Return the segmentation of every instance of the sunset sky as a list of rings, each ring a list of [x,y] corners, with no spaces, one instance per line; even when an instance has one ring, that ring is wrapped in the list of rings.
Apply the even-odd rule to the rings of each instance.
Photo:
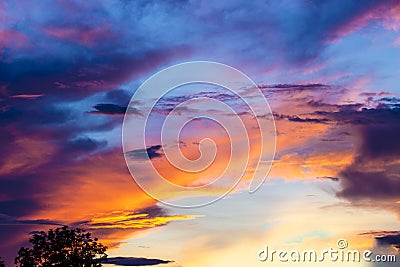
[[[147,265],[196,267],[287,266],[309,266],[309,263],[260,262],[256,256],[266,245],[274,249],[294,250],[337,248],[337,239],[346,238],[350,249],[372,250],[376,253],[400,255],[400,73],[400,1],[310,1],[227,1],[129,1],[125,0],[77,1],[70,0],[14,1],[0,0],[0,256],[11,266],[19,248],[26,245],[31,233],[65,225],[87,229],[109,247],[108,253],[117,267]],[[143,107],[150,104],[153,95],[144,93],[139,102],[130,100],[142,83],[165,68],[190,61],[212,61],[232,66],[251,78],[269,103],[276,127],[276,149],[273,161],[267,161],[274,144],[268,142],[269,152],[262,154],[260,167],[271,171],[258,191],[249,195],[249,183],[261,148],[259,129],[242,99],[225,88],[203,84],[178,89],[164,97],[154,108],[146,137],[146,149],[122,147],[123,120],[132,119],[131,132],[134,141],[136,121],[143,120]],[[245,172],[242,180],[223,200],[198,208],[182,208],[166,205],[146,194],[134,181],[125,162],[138,166],[148,157],[162,175],[169,181],[181,186],[198,186],[206,184],[222,173],[228,165],[233,166],[232,173]],[[163,119],[173,116],[173,123],[189,118],[201,110],[212,116],[231,119],[214,105],[189,100],[202,97],[212,98],[232,108],[247,127],[247,138],[233,135],[211,121],[196,118],[183,130],[178,143],[183,155],[192,161],[199,157],[199,142],[206,137],[213,140],[217,153],[212,166],[199,174],[186,174],[170,165],[164,153],[172,144],[165,145],[159,140]],[[137,167],[134,175],[145,180],[163,201],[174,197],[143,168]],[[266,107],[252,86],[238,84],[239,88],[256,110]],[[201,190],[195,199],[214,200],[223,191],[220,185]],[[330,266],[397,266],[398,263],[325,263],[313,265]],[[271,116],[259,116],[260,122],[271,127]],[[179,195],[179,201],[186,203],[193,200],[190,195]],[[184,101],[195,106],[180,106],[172,116],[170,111]],[[229,151],[231,141],[239,145],[237,152]],[[165,131],[170,138],[174,137],[173,125]],[[221,184],[232,182],[229,174]],[[241,165],[248,160],[249,164],[241,171]],[[252,144],[246,154],[247,141]],[[204,151],[212,149],[205,145]]]

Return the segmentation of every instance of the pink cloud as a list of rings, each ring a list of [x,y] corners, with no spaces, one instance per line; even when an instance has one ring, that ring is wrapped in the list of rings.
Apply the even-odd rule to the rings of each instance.
[[[20,94],[18,95],[14,95],[10,97],[12,98],[28,99],[34,99],[44,96],[44,94]]]
[[[68,41],[89,47],[92,47],[102,40],[107,39],[114,38],[114,34],[113,34],[108,26],[101,26],[103,27],[91,28],[87,29],[73,28],[55,28],[53,27],[45,28],[44,31],[47,35],[58,38],[59,39]]]
[[[374,8],[368,9],[364,12],[361,13],[349,22],[337,28],[331,33],[331,38],[327,41],[333,42],[339,38],[347,35],[366,26],[372,22],[377,22],[381,24],[385,29],[397,31],[400,27],[400,4],[394,4],[388,1],[378,5]]]
[[[13,30],[1,29],[0,30],[0,48],[4,48],[19,49],[28,47],[30,45],[29,38],[24,34]]]
[[[386,29],[390,29],[396,31],[398,31],[400,28],[400,4],[398,4],[394,6],[388,11],[388,19],[385,20],[383,24]]]

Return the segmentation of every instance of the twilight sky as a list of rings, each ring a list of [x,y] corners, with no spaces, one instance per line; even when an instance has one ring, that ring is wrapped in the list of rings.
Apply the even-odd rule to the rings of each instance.
[[[257,252],[267,244],[275,248],[296,249],[306,248],[323,249],[335,246],[337,238],[346,238],[352,248],[398,253],[400,238],[400,142],[400,1],[241,1],[130,1],[124,0],[78,1],[56,0],[30,1],[0,1],[0,228],[0,256],[11,263],[19,247],[26,244],[31,232],[66,224],[90,230],[110,247],[110,255],[119,266],[138,266],[146,264],[166,264],[160,266],[262,266],[268,263],[257,261]],[[198,209],[177,209],[161,204],[144,193],[134,182],[125,163],[121,142],[123,116],[127,110],[130,116],[141,117],[140,108],[127,104],[142,82],[165,67],[193,60],[206,60],[220,62],[239,69],[256,82],[271,106],[277,130],[277,149],[270,176],[256,194],[247,194],[247,177],[230,195],[215,204]],[[202,184],[224,168],[228,154],[226,134],[214,125],[199,119],[183,135],[181,150],[190,160],[198,157],[198,141],[211,134],[219,151],[214,166],[203,176],[186,177],[168,167],[160,143],[152,137],[147,152],[154,163],[176,183],[182,185]],[[155,108],[153,133],[157,135],[159,121],[175,106],[189,99],[208,96],[243,111],[242,102],[221,88],[200,86],[166,96]],[[129,154],[130,160],[141,161],[147,151],[135,150]],[[217,195],[218,189],[201,192],[205,198]],[[194,110],[182,109],[175,116],[185,116]],[[252,123],[245,113],[238,112],[246,123]],[[361,263],[353,266],[395,266]],[[250,130],[249,139],[257,139],[257,134]],[[253,88],[243,88],[250,98]],[[234,165],[244,160],[239,157]]]

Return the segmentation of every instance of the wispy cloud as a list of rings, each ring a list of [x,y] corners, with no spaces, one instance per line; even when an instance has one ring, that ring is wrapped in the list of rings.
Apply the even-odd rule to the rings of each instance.
[[[173,261],[168,260],[154,259],[146,258],[126,257],[111,257],[106,260],[102,263],[112,264],[120,266],[150,266],[162,264],[172,263]]]
[[[149,158],[149,159],[158,158],[162,157],[164,155],[162,152],[162,146],[160,145],[154,145],[144,149],[139,149],[126,152],[125,155],[131,158],[132,159],[136,159],[143,160]]]
[[[89,113],[97,114],[116,115],[132,114],[133,115],[142,115],[140,111],[137,108],[122,106],[114,104],[98,104],[92,107],[96,110],[92,111],[89,111]]]
[[[197,217],[192,215],[168,215],[160,214],[158,215],[145,213],[121,212],[111,212],[113,213],[100,217],[96,217],[85,223],[86,226],[95,229],[144,229],[156,227],[165,225],[172,221],[187,220],[193,219]]]

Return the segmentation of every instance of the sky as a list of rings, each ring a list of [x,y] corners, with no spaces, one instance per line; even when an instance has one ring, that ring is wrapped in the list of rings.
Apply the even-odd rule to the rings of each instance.
[[[110,262],[118,266],[158,265],[163,266],[282,266],[279,262],[261,262],[256,256],[266,245],[275,249],[326,249],[337,246],[337,239],[346,238],[350,248],[399,255],[400,231],[400,146],[398,140],[400,132],[400,1],[245,1],[241,0],[225,1],[129,1],[125,0],[75,1],[58,0],[28,1],[0,1],[0,255],[11,267],[18,248],[29,245],[27,241],[33,232],[66,225],[88,229],[109,247]],[[269,153],[261,149],[259,125],[254,125],[256,118],[263,125],[271,125],[271,116],[252,116],[242,98],[223,87],[209,84],[186,85],[167,94],[155,105],[147,125],[146,146],[123,148],[122,136],[124,117],[134,137],[137,132],[135,123],[143,121],[143,111],[153,101],[150,91],[143,91],[139,99],[130,100],[146,80],[169,66],[192,61],[210,61],[228,65],[247,75],[257,86],[237,84],[245,99],[253,99],[251,109],[271,111],[276,131],[276,147],[274,158],[268,161]],[[174,197],[140,165],[149,160],[167,180],[183,187],[200,186],[208,183],[223,173],[227,165],[232,167],[230,174],[244,172],[243,179],[228,195],[216,202],[199,208],[184,209],[163,204]],[[215,149],[216,155],[209,168],[198,174],[183,173],[169,163],[166,154],[171,147],[180,148],[185,158],[195,160]],[[248,194],[248,185],[256,167],[253,163],[265,155],[258,168],[271,169],[265,182],[254,194]],[[195,197],[199,202],[217,198],[234,177],[228,174],[219,186],[202,188]],[[179,124],[200,112],[229,122],[221,126],[211,120],[195,119],[184,127]],[[396,266],[396,263],[338,263],[314,263],[326,266]],[[166,132],[169,141],[179,141],[178,146],[160,141],[161,125],[166,118],[173,118]],[[246,127],[246,138],[238,135],[227,118],[240,118]],[[138,179],[145,179],[158,198],[150,197],[135,181],[130,172]],[[227,116],[217,103],[225,103],[236,116]],[[177,199],[185,204],[194,200],[184,193]],[[199,98],[213,98],[215,102],[190,101]],[[257,93],[261,92],[270,105],[268,109]],[[179,140],[174,140],[179,125],[183,127]],[[209,137],[213,144],[200,142]],[[162,89],[153,86],[152,94]],[[231,143],[237,144],[237,150],[232,150]]]

